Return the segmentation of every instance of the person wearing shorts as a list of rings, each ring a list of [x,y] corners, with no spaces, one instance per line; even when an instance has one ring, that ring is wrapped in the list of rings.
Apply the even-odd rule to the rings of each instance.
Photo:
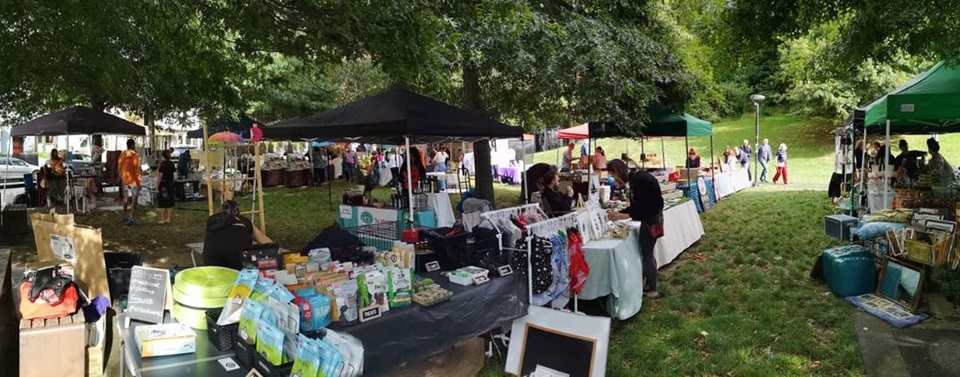
[[[135,142],[132,138],[127,140],[127,150],[123,151],[119,157],[118,167],[123,187],[123,200],[124,214],[123,223],[131,226],[138,225],[137,214],[137,207],[141,184],[141,175],[142,171],[140,166],[139,157],[135,149]]]

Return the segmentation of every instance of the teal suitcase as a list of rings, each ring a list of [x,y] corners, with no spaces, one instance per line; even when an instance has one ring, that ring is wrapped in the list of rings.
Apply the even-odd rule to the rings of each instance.
[[[833,277],[834,277],[833,268],[838,260],[857,257],[873,257],[869,250],[859,245],[846,245],[838,247],[824,250],[822,253],[823,277],[830,287]]]

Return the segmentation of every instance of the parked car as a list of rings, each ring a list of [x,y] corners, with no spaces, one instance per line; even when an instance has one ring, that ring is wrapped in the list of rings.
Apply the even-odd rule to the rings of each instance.
[[[39,171],[39,166],[29,164],[23,160],[17,158],[7,157],[0,157],[0,177],[13,180],[22,180],[25,174],[33,174],[34,181],[36,180],[36,176]]]
[[[188,150],[192,152],[196,151],[197,149],[196,147],[190,146],[175,146],[173,152],[171,153],[171,157],[175,159],[179,157],[179,155],[183,153]]]

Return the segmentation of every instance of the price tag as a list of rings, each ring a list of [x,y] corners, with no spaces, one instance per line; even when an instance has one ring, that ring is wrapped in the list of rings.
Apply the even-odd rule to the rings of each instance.
[[[364,308],[360,309],[360,322],[365,322],[379,318],[381,315],[380,306],[371,306]]]
[[[429,272],[433,272],[441,269],[440,268],[439,262],[435,261],[430,262],[426,263],[425,267],[428,273]]]
[[[478,286],[486,283],[489,282],[489,278],[487,276],[481,275],[479,276],[473,277],[473,283]]]
[[[218,361],[223,367],[226,371],[231,371],[240,369],[240,367],[237,362],[233,360],[234,359],[227,357],[229,358],[219,359]]]
[[[512,266],[508,265],[504,265],[497,268],[498,272],[501,277],[508,276],[513,274]]]

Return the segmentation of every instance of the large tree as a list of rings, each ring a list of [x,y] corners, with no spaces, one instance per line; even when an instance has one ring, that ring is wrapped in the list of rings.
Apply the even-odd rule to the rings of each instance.
[[[97,109],[114,107],[139,113],[150,124],[156,117],[196,109],[204,111],[239,106],[239,79],[245,75],[245,65],[234,56],[225,20],[208,18],[188,0],[110,0],[34,1],[0,1],[0,61],[4,68],[0,81],[0,108],[23,118],[81,103]]]
[[[652,101],[660,101],[680,110],[691,97],[691,77],[685,73],[667,29],[658,17],[652,2],[563,1],[539,3],[493,0],[469,2],[452,1],[390,2],[373,5],[351,1],[252,0],[219,4],[213,8],[223,16],[239,20],[237,33],[250,50],[273,49],[298,56],[323,60],[343,57],[370,56],[395,82],[505,122],[530,128],[590,120],[613,120],[625,125],[639,125],[644,119],[643,108]],[[488,142],[476,143],[479,198],[493,199]]]

